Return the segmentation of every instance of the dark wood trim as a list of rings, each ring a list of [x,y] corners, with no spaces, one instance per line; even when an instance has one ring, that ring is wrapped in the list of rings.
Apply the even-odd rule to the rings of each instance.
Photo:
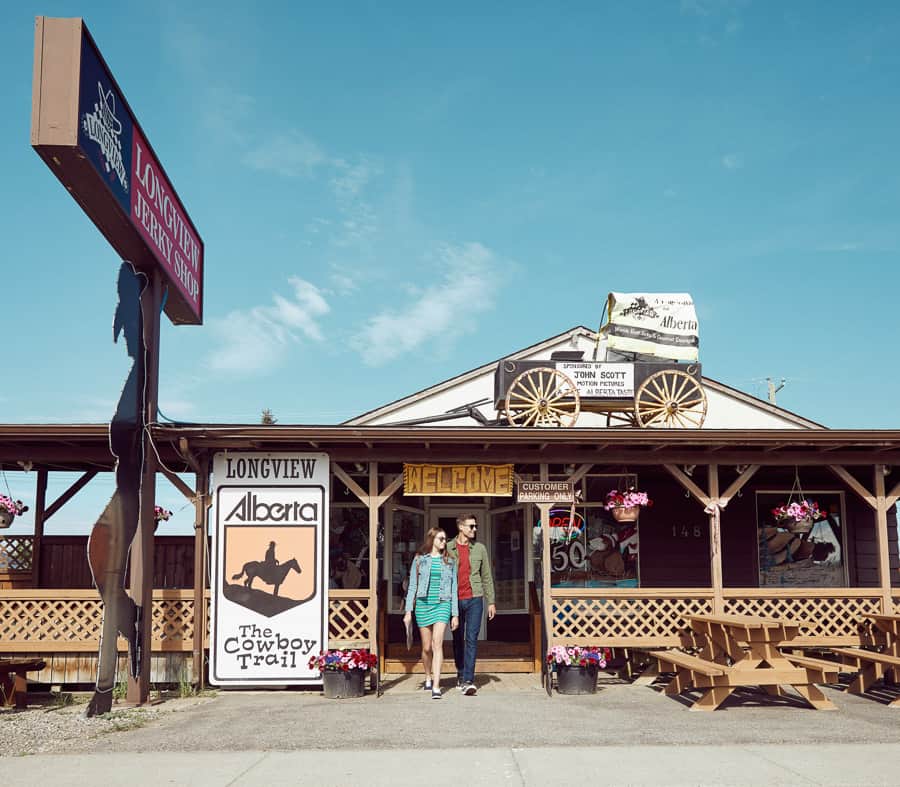
[[[86,472],[78,479],[54,501],[51,505],[47,507],[43,515],[44,522],[56,513],[97,475],[97,470],[92,470]]]

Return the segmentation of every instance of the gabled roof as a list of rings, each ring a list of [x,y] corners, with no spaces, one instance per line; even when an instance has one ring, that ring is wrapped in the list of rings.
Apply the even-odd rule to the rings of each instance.
[[[409,422],[400,414],[404,409],[475,382],[486,375],[493,375],[499,361],[505,359],[524,359],[548,353],[561,345],[594,344],[597,332],[579,325],[557,335],[516,351],[426,388],[361,414],[344,422],[345,425],[357,426],[366,425],[386,425]],[[702,384],[708,393],[714,393],[740,406],[751,408],[783,422],[780,426],[805,429],[825,429],[823,425],[736,389],[704,375]],[[456,406],[468,404],[484,405],[483,401],[472,401],[462,397]],[[430,416],[440,416],[451,412],[452,408],[431,412]],[[458,417],[465,418],[467,413],[463,410]],[[493,409],[493,402],[487,406]]]

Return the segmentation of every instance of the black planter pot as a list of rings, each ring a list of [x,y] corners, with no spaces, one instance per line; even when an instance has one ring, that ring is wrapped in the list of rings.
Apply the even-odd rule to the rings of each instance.
[[[560,694],[573,695],[591,694],[596,693],[598,672],[598,665],[594,664],[586,666],[575,666],[557,665],[557,689]]]
[[[327,670],[323,672],[323,691],[326,698],[338,699],[363,697],[365,692],[365,678],[368,671],[361,669],[352,669],[345,672]]]

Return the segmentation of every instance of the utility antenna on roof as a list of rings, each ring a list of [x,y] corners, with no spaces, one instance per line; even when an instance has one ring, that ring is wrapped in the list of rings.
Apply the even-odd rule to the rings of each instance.
[[[786,386],[786,378],[781,378],[780,384],[776,386],[771,377],[766,379],[768,390],[768,400],[771,404],[776,405],[776,393]]]

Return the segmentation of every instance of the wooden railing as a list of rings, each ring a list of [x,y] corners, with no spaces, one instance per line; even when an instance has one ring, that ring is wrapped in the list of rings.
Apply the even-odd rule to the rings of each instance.
[[[0,590],[0,653],[15,653],[94,652],[98,650],[102,616],[102,607],[99,595],[95,590],[18,590]],[[153,594],[152,650],[156,652],[192,652],[194,644],[194,602],[192,590],[157,590]],[[369,643],[368,590],[329,590],[329,647],[367,647]],[[119,651],[125,652],[127,644],[121,637],[118,642]],[[204,638],[204,648],[209,646],[208,626]],[[207,591],[207,622],[209,600]]]
[[[605,645],[611,647],[666,647],[682,645],[684,636],[684,615],[713,613],[713,592],[709,589],[584,589],[558,588],[550,591],[553,605],[551,644]],[[724,614],[741,614],[800,620],[806,622],[796,642],[797,646],[861,644],[860,626],[862,615],[881,611],[881,595],[878,589],[821,588],[779,589],[742,588],[726,590],[724,594]],[[900,611],[900,606],[895,598],[894,609]]]
[[[537,670],[547,644],[600,644],[611,647],[675,647],[683,642],[684,615],[708,613],[713,609],[713,593],[708,589],[552,589],[552,630],[538,648],[533,647],[545,636],[535,587],[529,589],[532,614],[531,636]],[[96,653],[99,643],[102,603],[94,590],[0,590],[0,653]],[[806,622],[796,643],[800,646],[861,644],[859,624],[865,614],[880,612],[881,595],[877,589],[794,589],[786,590],[747,588],[726,590],[724,612],[799,620]],[[192,590],[155,590],[153,596],[152,650],[158,653],[190,653],[194,646],[194,603]],[[374,621],[370,619],[368,589],[329,591],[329,647],[368,647]],[[900,614],[900,597],[893,598],[894,611]],[[124,653],[125,641],[119,639],[119,649]],[[209,646],[206,632],[204,647]]]
[[[52,652],[89,652],[98,650],[102,615],[102,603],[96,590],[20,590],[0,590],[0,653],[9,652],[47,653]],[[192,651],[194,635],[193,590],[154,590],[153,597],[151,647],[153,651]],[[118,644],[121,651],[127,650],[127,642],[120,638]]]

